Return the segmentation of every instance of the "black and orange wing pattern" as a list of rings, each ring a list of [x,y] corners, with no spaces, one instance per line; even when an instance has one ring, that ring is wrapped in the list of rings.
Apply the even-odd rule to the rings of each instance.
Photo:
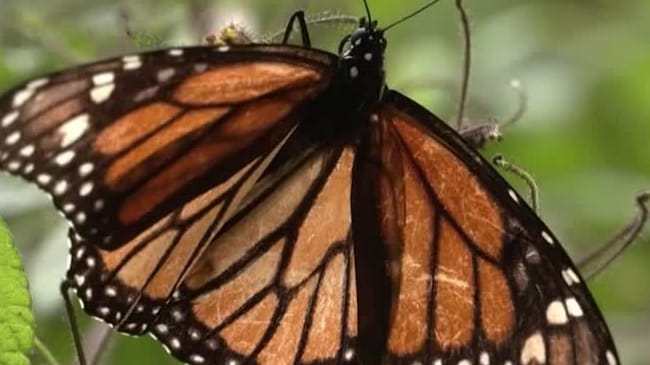
[[[416,103],[392,90],[371,116],[371,129],[366,137],[367,157],[361,162],[365,185],[365,202],[372,202],[379,211],[374,227],[381,232],[380,242],[389,266],[391,308],[387,327],[386,352],[382,364],[618,364],[616,350],[603,318],[571,261],[547,228],[516,193],[476,151],[442,121]]]
[[[577,271],[550,231],[489,164],[456,133],[428,111],[385,86],[383,64],[386,40],[375,22],[361,20],[359,28],[341,43],[341,55],[300,47],[252,44],[170,49],[112,59],[39,78],[14,89],[0,97],[0,168],[34,182],[53,196],[54,203],[70,222],[71,264],[66,277],[88,312],[130,334],[152,333],[176,358],[192,364],[335,365],[552,364],[556,365],[619,364],[615,347],[602,317]]]
[[[326,53],[287,47],[241,47],[234,53],[227,45],[208,49],[202,47],[173,49],[126,56],[68,70],[31,81],[8,92],[0,100],[0,167],[37,184],[51,195],[56,206],[74,226],[75,231],[99,247],[114,249],[122,246],[184,202],[213,186],[222,184],[261,156],[268,155],[289,133],[296,124],[299,109],[327,86],[332,77],[331,66],[337,60]],[[293,54],[290,60],[282,60],[285,53]]]

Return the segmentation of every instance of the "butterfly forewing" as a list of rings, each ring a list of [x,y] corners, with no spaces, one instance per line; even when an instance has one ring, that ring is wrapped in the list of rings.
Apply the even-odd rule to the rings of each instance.
[[[123,57],[76,68],[31,81],[7,93],[0,101],[0,164],[2,168],[36,183],[53,196],[56,205],[70,221],[78,235],[105,249],[120,247],[184,202],[223,182],[258,156],[268,154],[296,124],[298,111],[329,84],[334,58],[326,53],[287,47],[261,46],[243,46],[236,49],[226,47],[173,49]],[[294,54],[290,62],[278,60],[287,52]]]
[[[383,218],[380,225],[386,254],[390,262],[392,300],[385,361],[388,365],[406,362],[434,363],[605,364],[615,358],[615,349],[600,313],[568,257],[544,225],[512,190],[477,153],[467,147],[460,137],[436,117],[396,92],[389,92],[386,103],[371,116],[373,132],[367,136],[376,157],[381,158],[382,171],[372,188],[383,203],[377,205]]]

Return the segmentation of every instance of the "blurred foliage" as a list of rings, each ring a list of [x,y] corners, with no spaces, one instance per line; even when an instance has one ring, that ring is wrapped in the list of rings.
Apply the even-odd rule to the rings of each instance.
[[[505,118],[517,108],[517,99],[507,85],[515,77],[523,83],[529,104],[523,119],[506,130],[504,141],[490,145],[484,153],[488,158],[499,152],[534,175],[541,191],[541,214],[574,258],[580,258],[612,235],[635,214],[634,194],[650,187],[650,49],[650,4],[647,0],[493,1],[466,0],[472,22],[472,63],[468,120],[484,120],[489,117]],[[6,90],[25,79],[60,68],[157,45],[190,45],[200,43],[203,36],[233,21],[244,25],[254,34],[263,36],[283,28],[290,13],[301,7],[314,17],[326,11],[362,15],[361,1],[249,0],[140,0],[136,1],[92,0],[4,0],[0,2],[0,90]],[[36,310],[39,336],[46,340],[60,360],[74,358],[57,286],[64,274],[67,250],[64,225],[42,193],[22,182],[4,177],[0,181],[0,215],[5,216],[25,259]],[[461,68],[462,50],[457,13],[451,0],[445,1],[388,32],[387,72],[389,85],[408,94],[444,118],[453,121]],[[650,275],[650,230],[643,237],[590,285],[610,325],[625,364],[650,364],[650,286],[644,283]],[[117,337],[106,363],[165,364],[175,363],[153,339]],[[423,1],[395,2],[375,0],[370,3],[374,18],[384,25],[417,8]],[[349,27],[329,25],[311,28],[316,47],[333,50]],[[122,14],[127,14],[138,42],[128,38]],[[525,195],[525,185],[508,177]],[[79,312],[85,327],[94,322]],[[85,336],[92,341],[96,329]]]

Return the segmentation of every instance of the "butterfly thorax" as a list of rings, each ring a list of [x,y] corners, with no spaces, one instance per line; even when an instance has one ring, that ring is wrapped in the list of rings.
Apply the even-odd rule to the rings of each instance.
[[[385,90],[385,75],[383,66],[386,43],[382,30],[376,28],[376,23],[369,23],[361,19],[359,26],[355,31],[343,39],[339,47],[339,63],[336,75],[328,91],[328,96],[321,99],[317,106],[318,114],[324,116],[324,123],[314,123],[312,133],[320,140],[330,139],[339,141],[343,139],[355,141],[362,132],[367,129],[369,115],[381,101]],[[337,108],[331,108],[335,103]]]

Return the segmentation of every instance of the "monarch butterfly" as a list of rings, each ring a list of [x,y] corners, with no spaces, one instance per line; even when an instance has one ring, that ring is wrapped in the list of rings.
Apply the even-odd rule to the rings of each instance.
[[[354,32],[342,40],[338,54],[312,49],[302,11],[292,15],[284,43],[294,22],[300,23],[303,46],[255,44],[176,48],[124,56],[52,74],[20,85],[0,97],[0,168],[40,185],[70,222],[71,263],[66,277],[89,313],[132,335],[153,334],[177,359],[194,364],[619,364],[619,359],[607,326],[575,267],[552,234],[512,188],[457,133],[429,111],[384,84],[385,32],[368,15]]]

